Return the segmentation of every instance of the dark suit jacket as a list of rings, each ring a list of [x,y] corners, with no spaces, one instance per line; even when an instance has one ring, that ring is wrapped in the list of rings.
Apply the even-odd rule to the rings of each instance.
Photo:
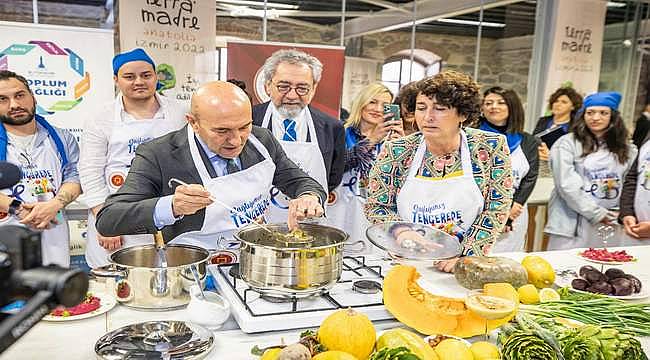
[[[139,146],[124,184],[116,193],[108,197],[104,206],[98,214],[96,224],[97,229],[103,236],[112,236],[134,234],[153,233],[157,230],[153,221],[153,214],[156,203],[160,197],[173,194],[175,190],[168,186],[169,179],[176,178],[191,184],[203,184],[193,162],[189,148],[186,126],[183,128]],[[311,192],[319,195],[322,200],[328,198],[321,186],[300,169],[286,155],[279,143],[268,130],[253,126],[252,134],[266,147],[276,166],[273,180],[273,184],[287,195],[294,198],[305,192]],[[205,215],[205,210],[201,210],[194,214],[185,216],[174,224],[163,228],[164,240],[169,241],[183,233],[201,229]],[[247,168],[263,160],[263,157],[252,144],[248,141],[239,157],[243,168]],[[206,158],[202,158],[207,168],[213,168]],[[233,188],[222,191],[237,191]],[[212,195],[219,198],[219,192]]]
[[[340,184],[344,172],[345,162],[345,132],[342,123],[338,120],[310,106],[308,108],[312,117],[320,150],[324,160],[326,171],[329,191],[333,190]],[[252,115],[254,125],[261,126],[269,103],[268,102],[254,106]]]

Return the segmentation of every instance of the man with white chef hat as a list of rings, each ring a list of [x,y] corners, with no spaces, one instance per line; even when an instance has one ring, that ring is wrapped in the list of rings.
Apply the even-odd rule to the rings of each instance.
[[[153,233],[161,229],[166,242],[196,245],[210,249],[220,248],[222,239],[229,239],[234,232],[263,216],[270,205],[270,187],[275,186],[291,197],[287,221],[290,229],[297,229],[299,219],[322,216],[326,194],[320,184],[310,177],[289,159],[279,143],[268,130],[252,125],[251,105],[247,96],[239,87],[226,82],[217,81],[203,84],[192,96],[191,112],[187,116],[188,126],[138,147],[128,175],[123,186],[107,199],[97,218],[96,227],[104,235]]]
[[[185,117],[188,106],[173,99],[156,94],[158,81],[154,62],[144,50],[137,48],[117,55],[113,58],[113,68],[114,80],[119,92],[115,100],[85,122],[81,142],[81,149],[79,169],[81,183],[84,190],[84,199],[89,209],[85,257],[89,266],[93,268],[108,265],[108,253],[123,247],[152,243],[154,238],[150,235],[131,235],[103,236],[96,231],[94,224],[96,215],[102,207],[108,195],[116,192],[124,182],[138,146],[143,143],[181,128],[186,124]]]

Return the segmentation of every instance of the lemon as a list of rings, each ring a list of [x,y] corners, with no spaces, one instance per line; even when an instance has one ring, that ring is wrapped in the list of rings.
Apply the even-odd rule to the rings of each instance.
[[[539,297],[541,302],[547,302],[560,300],[561,298],[558,292],[551,288],[544,288],[539,291]]]
[[[469,348],[465,343],[461,341],[456,339],[450,338],[451,339],[446,339],[441,342],[436,346],[435,351],[440,359],[451,360],[473,360],[473,356]]]
[[[277,347],[279,348],[273,348],[265,350],[260,360],[274,360],[278,359],[279,355],[282,350],[282,348]]]
[[[526,269],[528,276],[528,281],[538,288],[547,288],[552,286],[555,281],[556,275],[551,264],[541,257],[532,255],[529,255],[524,258],[521,265]]]
[[[494,344],[484,341],[479,341],[474,343],[470,346],[470,350],[473,356],[473,360],[500,360],[500,354],[498,348]]]
[[[536,304],[540,302],[540,296],[539,292],[536,287],[532,284],[528,284],[521,287],[517,290],[521,303],[526,304]]]

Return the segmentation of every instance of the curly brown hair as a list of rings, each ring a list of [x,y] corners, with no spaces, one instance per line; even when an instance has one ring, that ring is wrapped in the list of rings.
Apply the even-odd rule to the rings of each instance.
[[[455,108],[459,115],[466,117],[465,123],[472,123],[476,121],[480,114],[480,99],[479,86],[469,75],[453,70],[446,70],[433,76],[425,78],[419,81],[417,85],[418,89],[418,94],[423,94],[431,99],[435,99],[438,104],[451,108]]]
[[[571,119],[573,119],[577,112],[582,106],[583,102],[583,97],[574,89],[570,87],[560,87],[555,92],[550,95],[548,105],[548,109],[552,109],[553,103],[556,102],[558,98],[564,95],[568,97],[573,105],[574,109],[571,113]]]

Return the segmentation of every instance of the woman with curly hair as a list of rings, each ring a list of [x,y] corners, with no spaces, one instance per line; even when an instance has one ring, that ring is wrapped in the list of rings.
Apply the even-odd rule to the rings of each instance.
[[[349,117],[345,123],[345,138],[346,148],[345,171],[340,185],[329,194],[328,205],[328,223],[344,230],[348,233],[353,241],[365,240],[366,221],[363,210],[368,179],[368,173],[384,141],[400,137],[405,135],[400,120],[384,121],[389,115],[384,115],[384,105],[392,104],[393,96],[389,89],[380,83],[372,83],[362,88],[352,103]]]
[[[538,134],[548,129],[559,127],[565,134],[569,132],[575,116],[578,110],[582,107],[583,97],[577,91],[570,87],[560,87],[550,96],[548,106],[551,111],[551,115],[542,117],[538,121],[532,135]],[[548,161],[549,150],[555,142],[550,139],[548,143],[542,142],[539,147],[539,158],[543,161]]]
[[[637,149],[628,139],[628,133],[618,110],[621,95],[615,92],[603,92],[593,94],[585,98],[584,105],[575,121],[572,132],[559,138],[550,151],[550,164],[555,185],[549,202],[548,221],[544,231],[549,234],[549,249],[567,249],[581,247],[594,247],[628,245],[640,243],[628,237],[616,223],[618,215],[620,194],[623,180],[637,154]],[[612,230],[616,231],[607,244],[603,244],[601,236]]]
[[[505,226],[512,202],[513,180],[508,147],[505,136],[476,129],[462,129],[462,123],[476,121],[480,112],[479,87],[468,75],[454,71],[445,71],[419,82],[415,110],[415,118],[420,132],[385,143],[370,173],[366,209],[366,215],[371,222],[404,221],[429,225],[444,229],[458,237],[463,246],[463,255],[489,255],[490,248]],[[438,270],[451,272],[458,258],[436,262]],[[401,238],[415,236],[412,230],[402,228],[393,232],[399,242]]]

